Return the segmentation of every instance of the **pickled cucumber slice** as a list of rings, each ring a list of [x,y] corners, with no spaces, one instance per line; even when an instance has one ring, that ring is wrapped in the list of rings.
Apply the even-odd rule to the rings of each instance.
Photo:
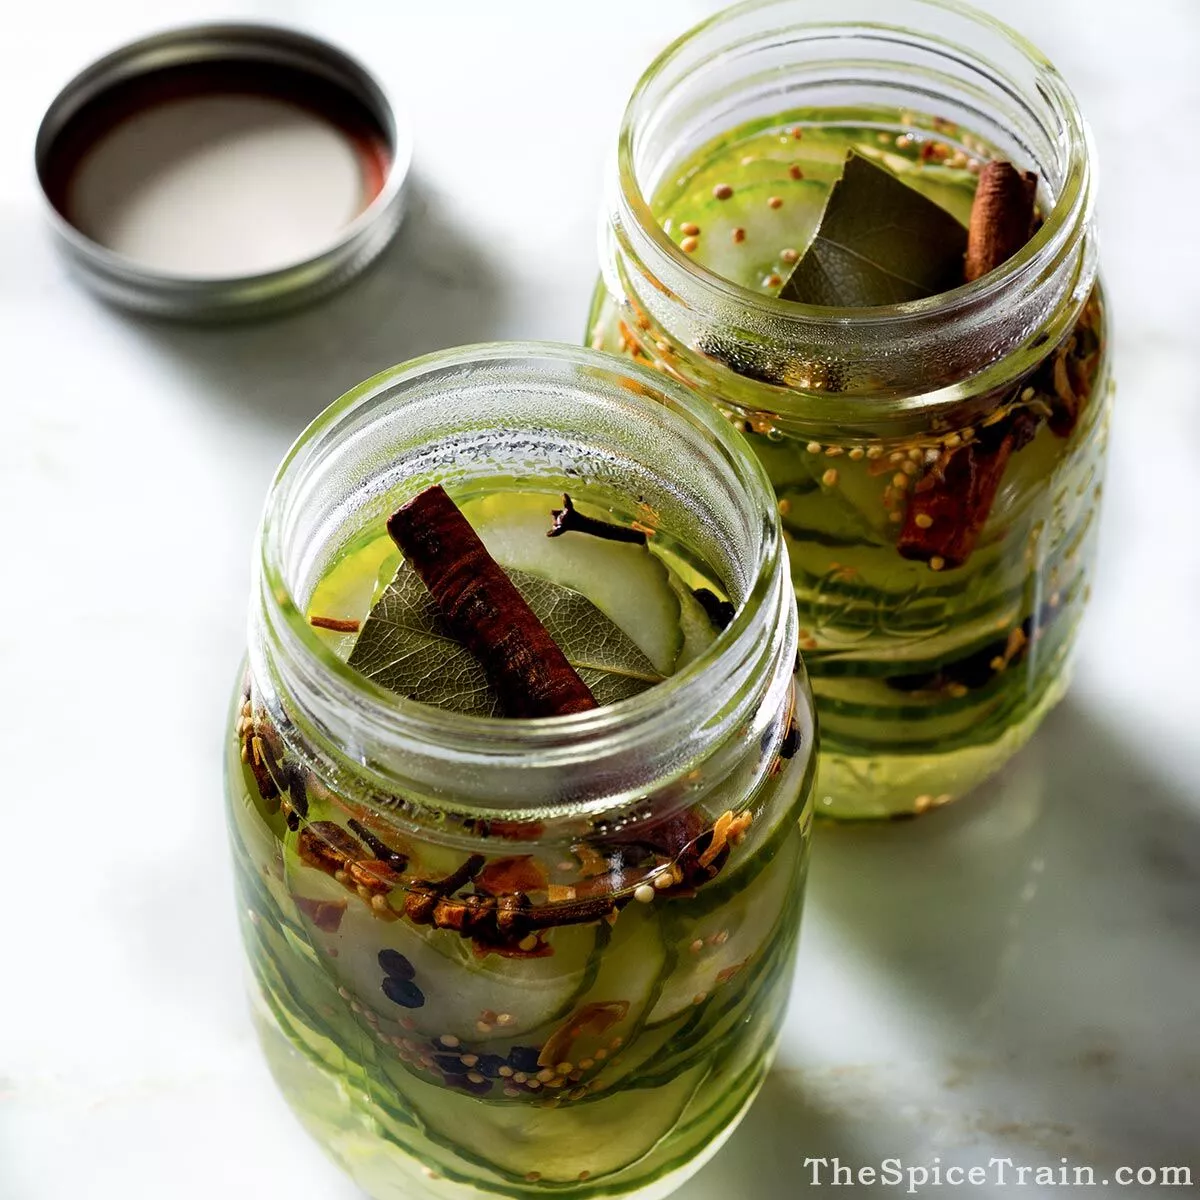
[[[669,582],[679,604],[679,619],[682,641],[673,670],[678,671],[702,654],[716,640],[717,632],[709,616],[691,589],[672,573]]]
[[[622,1093],[588,1103],[545,1107],[525,1104],[489,1105],[479,1121],[471,1121],[472,1102],[413,1076],[405,1086],[406,1096],[428,1136],[465,1157],[522,1180],[535,1171],[543,1183],[577,1182],[584,1171],[594,1180],[630,1166],[651,1152],[661,1139],[671,1133],[705,1076],[707,1068],[700,1063],[660,1087],[632,1098]]]
[[[896,526],[891,523],[884,495],[892,481],[892,471],[873,473],[873,464],[808,453],[802,443],[792,440],[774,442],[759,436],[753,442],[784,505],[784,526],[796,537],[829,545],[875,547],[893,544]]]
[[[377,530],[369,530],[349,546],[325,574],[318,580],[308,603],[308,614],[320,616],[345,617],[365,616],[371,609],[384,589],[391,581],[401,560],[400,552],[389,536],[380,537]],[[349,657],[358,635],[348,632],[339,632],[317,627],[314,634],[329,645],[341,658]]]
[[[324,873],[288,853],[288,881],[309,940],[329,977],[359,1004],[417,1036],[452,1039],[473,1045],[517,1038],[561,1018],[598,969],[598,947],[608,928],[598,925],[565,926],[552,930],[547,938],[554,954],[535,958],[511,958],[492,953],[480,956],[473,942],[452,931],[417,926],[403,918],[388,921],[375,916],[369,906]],[[336,928],[321,928],[313,914],[318,904],[346,904]]]
[[[971,208],[978,177],[966,169],[952,168],[930,162],[921,162],[897,153],[885,151],[868,143],[861,143],[855,147],[856,152],[879,163],[901,178],[903,182],[950,212],[965,226],[969,225]]]
[[[493,557],[506,568],[531,572],[583,594],[630,637],[663,675],[673,672],[684,638],[680,625],[680,604],[667,567],[647,546],[623,543],[574,532],[552,539],[546,536],[552,520],[546,497],[504,493],[465,503],[461,509]]]
[[[618,1059],[632,1043],[657,999],[667,960],[667,952],[658,915],[648,906],[633,903],[623,910],[600,957],[599,968],[586,992],[582,992],[544,1043],[539,1060],[540,1066],[552,1068],[569,1063],[574,1067]]]
[[[803,254],[818,226],[829,189],[828,184],[811,180],[794,181],[788,178],[783,164],[772,164],[778,168],[778,177],[731,183],[735,190],[728,200],[718,200],[709,195],[693,204],[683,200],[674,210],[700,227],[699,243],[693,256],[711,271],[749,287],[760,287],[770,273],[785,274],[791,269],[780,253],[788,249]],[[771,199],[782,199],[780,207],[770,207]]]
[[[276,1016],[290,1031],[289,1035],[304,1051],[330,1069],[358,1078],[363,1076],[361,1062],[365,1047],[365,1035],[348,1004],[336,991],[336,986],[309,952],[299,951],[286,935],[287,927],[277,928],[262,919],[243,932],[253,952],[250,956],[253,970],[264,999]]]
[[[625,1083],[629,1089],[656,1087],[699,1062],[704,1062],[714,1069],[729,1055],[744,1053],[745,1033],[754,1026],[756,1014],[771,1010],[777,1002],[778,992],[791,988],[791,967],[794,957],[794,942],[790,932],[781,929],[773,938],[764,955],[749,967],[735,990],[711,996],[687,1018],[658,1054],[648,1059]],[[652,1033],[663,1028],[676,1028],[675,1023],[669,1021],[646,1032]],[[798,906],[793,904],[789,915],[794,920]]]
[[[611,1089],[622,1081],[639,1076],[658,1060],[671,1052],[676,1037],[685,1027],[691,1014],[685,1014],[672,1021],[663,1021],[652,1027],[644,1025],[631,1045],[614,1059],[606,1062],[591,1083],[591,1094],[602,1093]]]
[[[732,899],[699,916],[685,916],[682,909],[665,915],[666,933],[674,946],[674,968],[666,979],[646,1022],[651,1026],[674,1019],[729,986],[740,987],[744,970],[770,943],[787,909],[790,895],[797,884],[797,856],[785,847],[762,868],[756,879]]]

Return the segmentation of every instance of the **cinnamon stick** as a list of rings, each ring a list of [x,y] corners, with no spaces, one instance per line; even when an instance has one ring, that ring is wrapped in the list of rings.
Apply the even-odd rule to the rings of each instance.
[[[960,566],[970,557],[988,517],[1010,456],[1033,438],[1037,421],[1028,411],[1021,411],[987,428],[978,440],[957,449],[926,473],[913,489],[896,547],[903,557],[929,562],[935,568]],[[970,283],[1000,266],[1024,246],[1033,233],[1038,176],[1034,172],[1020,171],[1007,161],[992,161],[982,169],[972,205],[963,277]]]
[[[970,283],[999,266],[1024,246],[1032,234],[1038,178],[1036,173],[1018,170],[1007,161],[991,161],[982,169],[971,211],[964,271],[965,280]]]
[[[452,633],[483,667],[507,715],[514,717],[543,717],[575,713],[599,707],[590,691],[520,593],[491,555],[443,488],[435,484],[401,507],[388,519],[387,530],[430,593]]]

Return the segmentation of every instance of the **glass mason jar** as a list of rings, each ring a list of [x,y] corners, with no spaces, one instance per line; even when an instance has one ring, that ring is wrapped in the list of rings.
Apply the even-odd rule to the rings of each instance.
[[[643,75],[626,110],[601,238],[602,272],[586,334],[593,347],[626,353],[690,385],[746,433],[775,484],[799,607],[801,642],[822,729],[817,812],[847,818],[913,814],[955,799],[993,772],[1026,740],[1065,688],[1071,649],[1090,588],[1110,403],[1104,303],[1096,278],[1092,147],[1074,99],[1053,67],[1028,42],[987,16],[948,0],[763,0],[730,9],[675,41]],[[892,306],[836,309],[778,300],[778,275],[757,288],[736,284],[701,265],[664,213],[663,196],[677,195],[700,152],[735,144],[739,128],[777,133],[767,157],[729,158],[728,184],[697,220],[729,250],[728,193],[758,187],[781,221],[800,190],[820,186],[793,161],[808,139],[851,128],[867,130],[863,151],[895,168],[924,167],[968,203],[981,162],[992,156],[1038,172],[1040,225],[1024,249],[988,275],[937,296]],[[796,249],[771,249],[780,265],[796,261]]]
[[[586,350],[535,344],[462,348],[388,370],[340,399],[308,428],[285,459],[267,499],[251,607],[248,662],[233,708],[227,750],[228,814],[257,1028],[278,1084],[310,1132],[372,1197],[665,1195],[714,1153],[753,1097],[769,1065],[790,988],[812,814],[814,727],[777,512],[764,472],[736,431],[681,386],[630,363]],[[594,711],[547,719],[499,719],[451,712],[399,698],[346,665],[348,635],[311,627],[310,597],[348,561],[399,504],[436,482],[464,505],[473,498],[569,490],[574,500],[638,518],[653,536],[719,577],[737,614],[694,660],[640,695]],[[377,570],[339,594],[369,605]],[[642,586],[613,568],[617,589]]]

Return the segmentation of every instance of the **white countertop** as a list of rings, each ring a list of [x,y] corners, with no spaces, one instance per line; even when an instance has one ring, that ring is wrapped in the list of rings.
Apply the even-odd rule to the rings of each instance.
[[[527,336],[578,340],[595,274],[595,223],[603,170],[626,93],[653,52],[715,4],[694,0],[571,2],[228,0],[215,14],[198,0],[22,4],[5,19],[0,128],[0,510],[4,515],[0,602],[0,758],[5,765],[0,891],[0,1196],[5,1200],[107,1200],[111,1198],[348,1200],[356,1194],[294,1123],[262,1064],[246,1013],[221,806],[220,750],[227,697],[243,643],[250,549],[264,488],[281,454],[306,421],[347,387],[395,361],[454,343]],[[1060,63],[1093,121],[1101,156],[1103,257],[1116,316],[1119,385],[1098,581],[1073,691],[1029,749],[988,793],[913,823],[866,829],[820,829],[793,1002],[778,1066],[742,1129],[684,1194],[690,1200],[785,1200],[810,1178],[805,1157],[839,1158],[849,1166],[957,1164],[1092,1164],[1100,1180],[1119,1166],[1189,1165],[1200,1187],[1200,479],[1200,242],[1196,235],[1199,8],[1193,0],[990,0]],[[416,132],[417,207],[381,266],[336,300],[275,323],[222,330],[150,325],[101,306],[68,278],[43,231],[30,161],[35,124],[57,88],[86,61],[128,38],[174,22],[218,15],[258,17],[309,27],[360,55],[409,103]],[[964,1190],[986,1199],[1011,1193],[993,1183]]]

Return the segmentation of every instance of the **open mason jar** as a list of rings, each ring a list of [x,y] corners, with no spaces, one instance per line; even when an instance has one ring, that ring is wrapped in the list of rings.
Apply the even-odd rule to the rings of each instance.
[[[632,356],[687,384],[746,433],[775,486],[799,609],[800,638],[822,728],[817,813],[853,818],[917,813],[955,799],[992,773],[1025,741],[1066,687],[1071,649],[1090,588],[1110,403],[1104,300],[1096,279],[1092,151],[1086,127],[1062,78],[1036,49],[990,17],[950,0],[757,0],[717,15],[671,45],[642,77],[627,108],[601,238],[602,277],[587,327],[591,345]],[[865,308],[831,308],[779,299],[782,282],[809,242],[849,150],[875,161],[966,223],[982,163],[1000,158],[1039,175],[1036,230],[1022,250],[983,277],[927,298]]]
[[[259,1033],[277,1082],[309,1131],[372,1197],[666,1195],[714,1153],[749,1103],[769,1066],[790,987],[811,824],[815,734],[778,514],[766,475],[738,433],[686,388],[637,366],[585,350],[531,344],[475,347],[434,355],[380,374],[334,404],[298,439],[267,497],[251,611],[248,664],[233,707],[227,752],[228,808],[244,937]],[[637,645],[661,678],[629,698],[575,715],[512,720],[447,710],[388,691],[370,669],[353,669],[379,599],[404,568],[383,529],[391,511],[432,485],[443,485],[504,569],[586,599]],[[646,540],[615,541],[577,528],[549,540],[550,508],[566,491],[577,513],[642,529]],[[415,654],[393,609],[392,659]]]

